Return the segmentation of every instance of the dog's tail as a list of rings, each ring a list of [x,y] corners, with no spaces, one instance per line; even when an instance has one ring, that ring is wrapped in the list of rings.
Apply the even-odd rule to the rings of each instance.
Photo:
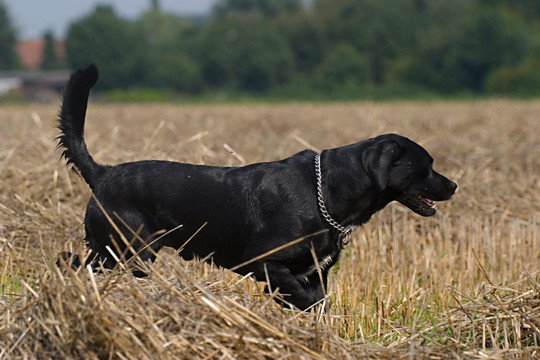
[[[59,142],[58,146],[64,148],[63,155],[67,160],[68,164],[71,163],[78,169],[81,175],[92,189],[95,182],[105,170],[104,166],[97,164],[88,152],[84,139],[84,125],[87,106],[90,90],[96,84],[98,77],[98,71],[96,65],[92,63],[88,67],[79,69],[72,73],[64,91],[62,107],[59,116],[59,123],[58,127],[61,133],[58,138]]]

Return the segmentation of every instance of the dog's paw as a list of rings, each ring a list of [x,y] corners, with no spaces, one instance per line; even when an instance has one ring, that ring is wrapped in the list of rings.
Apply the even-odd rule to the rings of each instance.
[[[56,266],[60,268],[67,266],[71,267],[73,269],[77,269],[81,266],[81,262],[78,254],[74,254],[69,252],[62,252],[56,262]]]

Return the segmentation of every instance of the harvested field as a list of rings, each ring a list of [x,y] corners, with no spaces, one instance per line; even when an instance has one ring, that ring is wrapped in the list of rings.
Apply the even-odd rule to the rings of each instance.
[[[82,222],[89,189],[75,173],[69,171],[55,146],[57,105],[0,106],[0,359],[406,359],[417,358],[486,359],[538,359],[540,355],[540,102],[485,101],[472,103],[389,103],[242,105],[90,105],[86,129],[88,148],[97,161],[110,164],[150,158],[219,165],[235,165],[284,158],[307,147],[321,149],[340,146],[386,132],[397,132],[419,142],[435,157],[435,168],[461,186],[451,201],[440,204],[437,216],[423,219],[397,203],[386,208],[356,232],[331,275],[325,311],[302,313],[279,308],[255,281],[198,261],[184,262],[170,249],[161,252],[147,279],[137,279],[119,269],[105,274],[92,274],[86,270],[62,272],[54,265],[60,251],[84,252]]]

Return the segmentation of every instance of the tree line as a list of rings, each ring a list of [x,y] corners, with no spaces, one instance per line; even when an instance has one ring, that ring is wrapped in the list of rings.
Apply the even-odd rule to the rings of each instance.
[[[314,0],[310,2],[299,0],[220,0],[206,19],[192,19],[164,12],[159,8],[159,1],[154,0],[146,11],[136,20],[122,19],[111,6],[99,5],[89,14],[70,25],[65,40],[67,66],[73,69],[94,60],[104,75],[98,86],[101,90],[132,87],[168,89],[175,92],[196,93],[218,90],[266,94],[279,93],[294,96],[336,94],[353,96],[380,90],[409,92],[422,91],[444,94],[468,93],[528,96],[540,94],[540,2],[536,0]],[[14,65],[14,59],[2,48],[6,34],[13,39],[16,33],[0,25],[0,69]],[[0,2],[0,24],[8,22]]]

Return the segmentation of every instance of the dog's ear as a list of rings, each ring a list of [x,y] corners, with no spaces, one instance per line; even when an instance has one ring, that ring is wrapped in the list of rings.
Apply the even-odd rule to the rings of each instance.
[[[400,145],[393,141],[382,141],[374,144],[364,151],[362,155],[362,160],[364,168],[377,191],[382,191],[388,183],[390,171],[392,167],[402,153],[402,149]]]

